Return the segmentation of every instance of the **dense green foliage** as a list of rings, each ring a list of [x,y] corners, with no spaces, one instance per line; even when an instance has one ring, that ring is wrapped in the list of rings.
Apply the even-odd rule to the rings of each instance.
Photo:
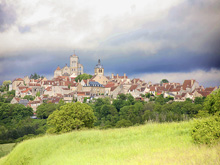
[[[168,83],[170,82],[166,79],[162,79],[160,82],[160,84],[167,83]]]
[[[165,98],[161,95],[155,98],[155,102],[143,102],[137,101],[130,95],[120,94],[117,99],[113,100],[111,105],[109,98],[100,99],[102,98],[97,99],[95,103],[91,105],[94,110],[97,119],[94,126],[99,126],[102,128],[123,127],[140,124],[144,124],[146,121],[165,122],[180,121],[187,120],[196,116],[199,111],[203,109],[202,104],[195,104],[190,101],[181,102],[177,102],[167,103],[174,98]]]
[[[65,105],[62,103],[57,104],[51,103],[44,103],[42,104],[37,107],[37,112],[36,110],[37,116],[37,118],[43,119],[47,119],[50,114],[51,114],[56,110],[60,108],[60,106]]]
[[[28,116],[29,116],[33,115],[33,111],[31,107],[25,107],[24,105],[20,104],[12,104],[4,103],[0,103],[0,123],[3,124],[12,123],[14,121],[18,121]]]
[[[40,78],[44,78],[44,76],[41,76],[36,73],[30,75],[30,79],[35,79],[35,80]]]
[[[194,124],[192,130],[192,136],[195,143],[202,144],[214,144],[220,141],[220,117],[218,116],[213,116],[211,117],[202,119],[194,121]]]
[[[208,113],[213,115],[218,112],[220,112],[220,89],[217,90],[213,92],[211,93],[213,94],[208,95],[205,102],[204,103],[204,110],[208,111]]]
[[[52,113],[48,118],[47,121],[48,121],[48,125],[52,126],[48,131],[48,132],[53,133],[58,133],[69,132],[73,130],[78,129],[85,127],[91,128],[93,125],[95,118],[94,113],[91,107],[86,104],[77,102],[75,103],[68,103],[60,107],[60,110],[57,110]]]
[[[9,84],[13,83],[10,81],[12,80],[6,80],[4,81],[3,81],[2,85],[0,87],[0,92],[8,91],[9,89]]]
[[[85,80],[93,78],[91,77],[93,76],[85,73],[84,74],[78,75],[75,79],[76,82],[78,82],[78,79],[81,83],[81,80]]]
[[[198,113],[197,117],[203,117],[203,118],[204,119],[196,120],[192,129],[192,136],[195,143],[204,144],[214,144],[220,141],[220,89],[218,89],[208,96],[205,101],[203,110],[199,111],[199,115]],[[204,117],[207,117],[208,118],[204,118]]]
[[[1,95],[0,96],[0,104],[1,102],[6,103],[10,103],[13,98],[14,96],[15,98],[15,90],[10,90],[12,91],[7,91],[7,92]]]
[[[46,121],[44,120],[40,120],[32,119],[29,117],[33,115],[33,111],[31,107],[25,107],[24,105],[18,104],[0,103],[0,143],[13,142],[17,139],[22,137],[25,135],[32,134],[36,135],[45,133],[46,129]]]
[[[23,99],[25,99],[33,101],[35,98],[34,96],[30,95],[26,95],[26,97],[25,95]]]
[[[23,140],[24,138],[22,137],[29,135],[36,135],[43,134],[45,133],[47,128],[46,124],[46,120],[32,119],[30,117],[26,117],[28,118],[23,119],[16,123],[15,123],[9,127],[7,125],[3,126],[0,126],[0,143],[13,142],[18,142]]]

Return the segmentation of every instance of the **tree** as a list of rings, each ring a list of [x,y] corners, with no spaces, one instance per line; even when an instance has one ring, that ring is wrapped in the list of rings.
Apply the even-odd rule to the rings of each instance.
[[[25,95],[23,99],[25,99],[33,101],[35,98],[34,96],[30,95],[26,95],[26,97]]]
[[[203,103],[205,99],[205,97],[196,97],[194,101],[195,104],[203,104]]]
[[[162,94],[160,95],[156,98],[155,103],[158,103],[162,105],[165,104],[165,100]]]
[[[85,73],[84,74],[78,75],[75,79],[75,80],[77,83],[79,79],[79,81],[84,80],[91,79],[92,77],[93,76]]]
[[[117,96],[118,98],[118,99],[122,100],[126,100],[127,98],[128,97],[124,94],[122,93]]]
[[[40,93],[39,90],[36,94],[36,97],[40,97]]]
[[[214,115],[216,112],[220,112],[220,89],[217,90],[213,92],[209,95],[207,97],[204,103],[204,110],[207,110],[209,114],[210,114]]]
[[[24,105],[20,104],[13,104],[5,103],[1,103],[0,106],[0,123],[8,124],[12,124],[13,119],[15,121],[16,121],[20,120],[26,117],[33,115],[33,109],[30,107],[25,107]]]
[[[168,83],[170,82],[166,79],[162,79],[160,82],[160,84],[167,83]]]
[[[116,128],[127,127],[132,126],[132,125],[131,121],[123,119],[121,120],[116,123]]]
[[[36,73],[30,75],[30,79],[36,79],[34,80],[41,78],[42,78],[43,80],[44,76],[41,76]]]
[[[95,120],[95,118],[93,110],[89,105],[82,103],[77,102],[75,103],[68,103],[62,106],[61,106],[59,111],[57,110],[55,111],[48,117],[47,122],[51,127],[48,131],[48,132],[53,133],[60,133],[69,132],[73,130],[79,129],[85,127],[91,128],[92,127]]]
[[[36,110],[37,115],[37,118],[43,119],[47,119],[49,115],[53,113],[56,109],[58,109],[59,104],[58,106],[58,104],[50,103],[46,104],[48,103],[44,103],[42,104],[37,107],[37,112]]]
[[[146,93],[145,96],[146,98],[150,98],[151,94],[150,93]]]
[[[13,83],[10,81],[12,80],[5,80],[2,85],[3,85],[3,86],[6,90],[7,92],[9,89],[9,84]]]
[[[104,105],[101,107],[100,114],[99,118],[101,118],[101,125],[103,124],[106,125],[104,126],[109,125],[109,127],[111,127],[115,125],[118,120],[118,113],[116,109],[113,105]],[[103,121],[104,119],[104,123]]]

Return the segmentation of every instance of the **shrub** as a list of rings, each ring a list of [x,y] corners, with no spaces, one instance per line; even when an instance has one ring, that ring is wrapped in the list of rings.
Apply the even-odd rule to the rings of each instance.
[[[60,111],[57,110],[52,113],[47,119],[48,125],[53,126],[47,131],[50,133],[60,133],[69,132],[75,129],[79,129],[85,127],[91,128],[93,125],[95,118],[93,110],[89,105],[82,103],[77,102],[75,103],[68,103],[60,107]]]
[[[218,116],[214,116],[212,117],[206,118],[198,120],[195,120],[195,122],[192,129],[192,137],[195,143],[200,144],[206,144],[210,145],[219,142],[220,138],[220,117]]]
[[[118,121],[116,124],[116,126],[117,128],[126,127],[132,126],[132,122],[129,120],[121,119],[123,120]]]

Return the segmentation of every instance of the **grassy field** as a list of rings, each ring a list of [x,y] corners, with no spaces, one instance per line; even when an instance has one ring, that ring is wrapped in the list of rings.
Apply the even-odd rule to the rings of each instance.
[[[24,164],[64,164],[220,164],[220,145],[212,147],[194,145],[189,132],[192,122],[183,122],[181,123],[169,123],[159,124],[151,123],[141,126],[120,129],[98,130],[86,130],[63,134],[61,135],[48,135],[39,138],[28,140],[17,145],[10,154],[0,160],[0,164],[17,164],[15,165]]]
[[[13,148],[15,144],[16,143],[9,143],[7,144],[0,144],[0,158],[8,154]]]

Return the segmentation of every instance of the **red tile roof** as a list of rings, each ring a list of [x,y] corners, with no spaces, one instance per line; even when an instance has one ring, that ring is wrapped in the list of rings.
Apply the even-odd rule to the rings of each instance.
[[[186,88],[191,88],[192,86],[192,84],[190,84],[195,82],[195,80],[185,80],[183,84],[183,90],[186,90]]]
[[[165,89],[165,87],[163,86],[159,87],[157,87],[157,91],[164,91]]]
[[[77,92],[77,95],[80,96],[90,95],[90,92]]]
[[[63,95],[58,93],[57,92],[57,97],[63,97]]]
[[[56,70],[60,70],[62,69],[58,66]]]
[[[18,101],[19,103],[20,99],[21,98],[14,97],[16,101]]]
[[[28,88],[25,90],[20,92],[22,93],[26,93],[32,89],[33,88]]]
[[[135,90],[136,89],[138,85],[130,85],[132,86],[128,89],[131,91]]]
[[[115,83],[113,82],[107,82],[109,83],[103,86],[106,88],[110,88],[115,86]]]
[[[155,87],[153,86],[151,86],[150,89],[150,91],[155,91]]]
[[[206,97],[212,92],[210,91],[196,91],[199,93],[204,97]]]
[[[52,87],[48,87],[44,90],[51,91],[52,91]]]
[[[176,89],[171,89],[170,92],[179,92],[180,90],[180,88]]]
[[[204,89],[206,90],[204,91],[211,91],[211,92],[216,88],[214,87],[208,87]]]
[[[119,86],[115,86],[110,88],[112,89],[109,91],[113,91]]]
[[[29,83],[29,86],[41,86],[41,84],[31,83]]]

